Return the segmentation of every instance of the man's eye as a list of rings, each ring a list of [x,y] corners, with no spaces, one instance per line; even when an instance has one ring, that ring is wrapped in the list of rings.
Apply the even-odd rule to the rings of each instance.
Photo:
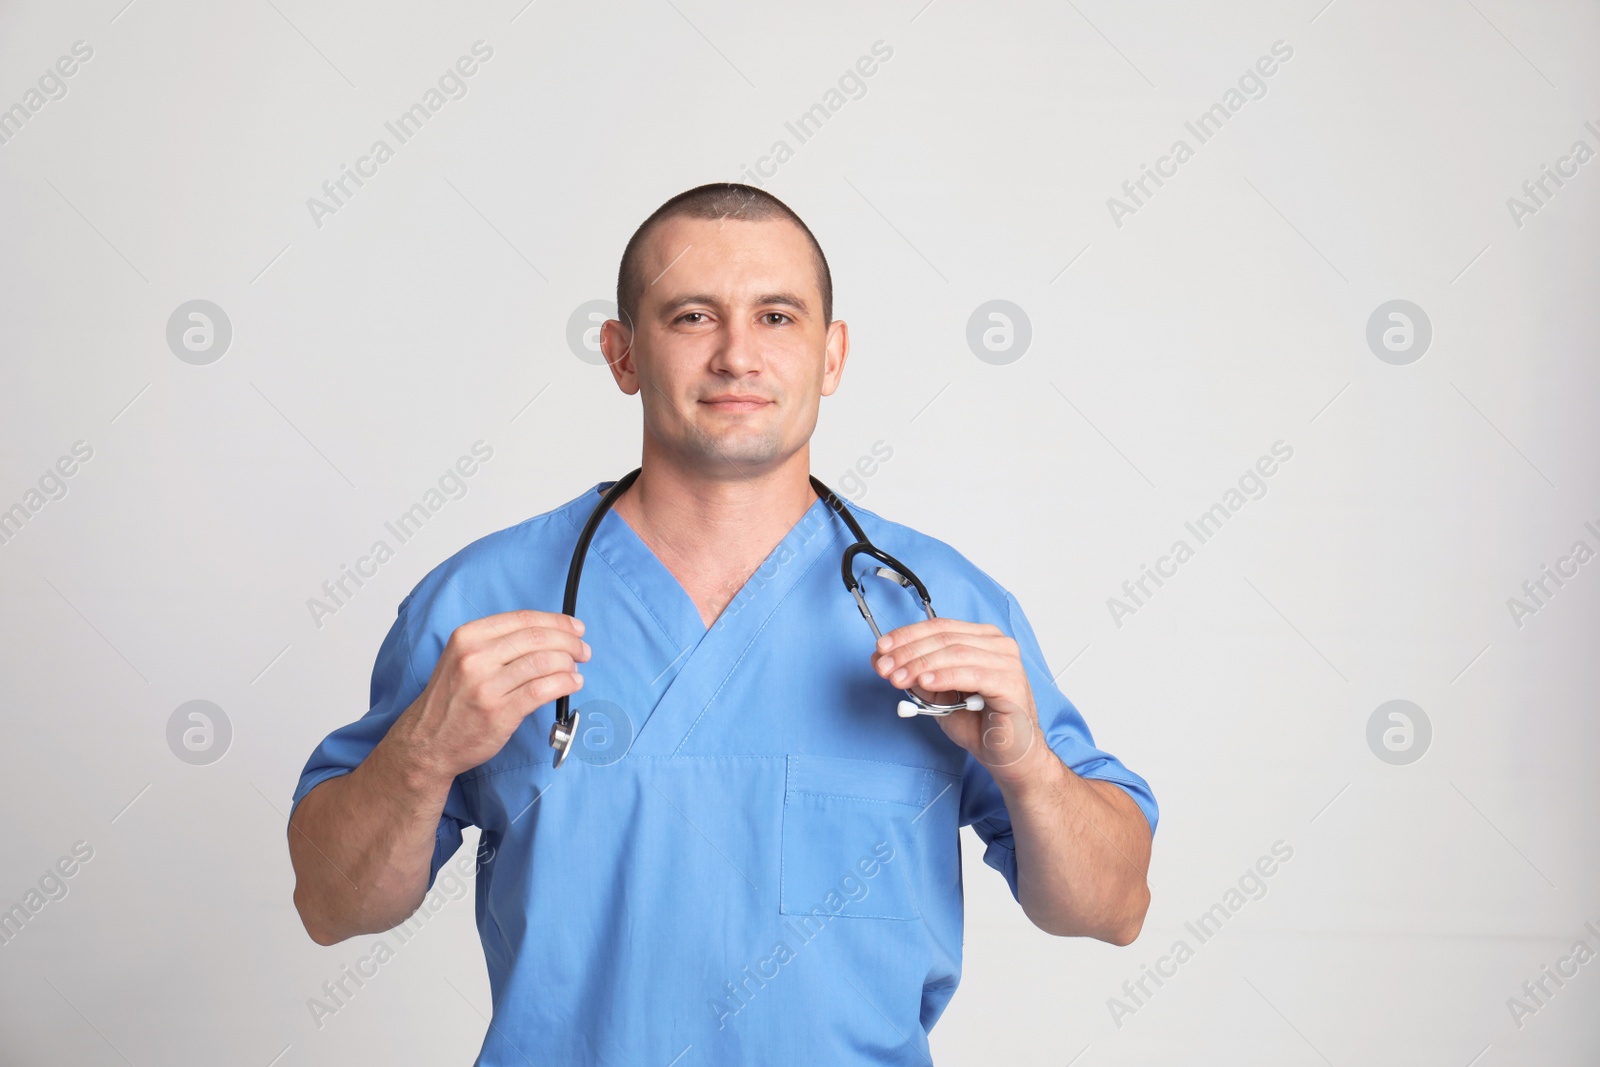
[[[762,317],[768,320],[776,319],[784,321],[789,321],[789,316],[783,313],[771,312],[766,314]],[[783,324],[780,322],[769,322],[770,325],[778,325]]]
[[[703,313],[697,312],[689,312],[680,317],[680,321],[687,321],[694,317],[698,316],[703,317]]]

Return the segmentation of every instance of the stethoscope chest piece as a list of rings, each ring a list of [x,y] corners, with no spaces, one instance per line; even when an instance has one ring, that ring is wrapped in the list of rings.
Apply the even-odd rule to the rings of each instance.
[[[580,712],[574,709],[565,725],[559,718],[552,726],[549,738],[549,744],[555,752],[553,768],[559,768],[569,753],[575,739]]]

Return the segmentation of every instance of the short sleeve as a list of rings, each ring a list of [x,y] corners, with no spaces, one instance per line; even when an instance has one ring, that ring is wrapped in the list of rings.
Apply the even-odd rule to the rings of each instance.
[[[1115,756],[1096,747],[1087,723],[1072,702],[1056,686],[1032,628],[1014,597],[1005,593],[1010,636],[1018,642],[1047,744],[1066,766],[1081,777],[1110,781],[1125,790],[1142,810],[1153,834],[1159,818],[1154,795],[1145,779],[1125,767]],[[1001,792],[986,768],[968,755],[961,799],[961,825],[971,825],[986,846],[983,861],[1004,875],[1014,898],[1018,896],[1017,869],[1012,826]]]
[[[322,782],[355,769],[370,753],[399,716],[421,693],[445,642],[414,622],[414,593],[401,602],[396,619],[379,648],[371,679],[369,709],[361,718],[330,733],[312,753],[301,774],[292,798],[290,815],[305,795]],[[461,846],[463,827],[474,823],[460,776],[453,782],[438,825],[429,876],[430,889],[441,867]]]

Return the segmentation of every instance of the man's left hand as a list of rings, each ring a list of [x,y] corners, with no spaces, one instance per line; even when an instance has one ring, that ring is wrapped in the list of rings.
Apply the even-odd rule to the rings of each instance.
[[[985,766],[998,781],[1017,780],[1029,774],[1040,751],[1046,751],[1033,696],[1017,642],[995,626],[939,617],[915,623],[887,632],[879,640],[872,658],[875,671],[895,685],[931,702],[956,703],[966,694],[982,695],[985,706],[981,711],[963,709],[935,718],[948,737]]]

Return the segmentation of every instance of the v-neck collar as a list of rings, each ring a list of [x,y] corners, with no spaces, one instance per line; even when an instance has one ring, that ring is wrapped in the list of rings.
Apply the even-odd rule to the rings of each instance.
[[[584,574],[603,561],[631,591],[644,612],[650,615],[679,653],[679,668],[644,721],[638,722],[633,752],[669,754],[688,731],[708,701],[793,586],[829,549],[842,550],[840,536],[848,532],[823,499],[816,499],[753,572],[710,627],[706,627],[686,589],[614,509],[602,516],[590,545]],[[568,518],[579,530],[614,480],[599,483],[567,510]],[[582,618],[584,582],[580,584],[577,613]],[[646,732],[646,721],[657,727]]]
[[[605,562],[634,594],[644,611],[652,617],[675,648],[682,650],[697,644],[709,632],[692,600],[677,579],[613,507],[602,517],[589,547],[590,554]],[[598,483],[581,501],[589,506],[575,508],[569,515],[580,530],[605,491],[615,484],[615,480]],[[581,617],[582,586],[580,582],[579,596]]]
[[[795,552],[795,542],[806,539],[806,532],[821,523],[842,523],[830,515],[827,503],[817,497],[735,594],[708,628],[692,598],[674,575],[613,506],[602,517],[590,545],[590,552],[599,555],[640,597],[647,610],[679,648],[697,642],[737,609],[743,610],[756,593],[753,587],[767,584],[759,577],[771,568],[775,561]],[[580,530],[606,490],[616,483],[614,479],[598,483],[568,510],[568,519]],[[650,603],[643,595],[646,588],[658,589],[664,586],[672,591],[671,604]]]

